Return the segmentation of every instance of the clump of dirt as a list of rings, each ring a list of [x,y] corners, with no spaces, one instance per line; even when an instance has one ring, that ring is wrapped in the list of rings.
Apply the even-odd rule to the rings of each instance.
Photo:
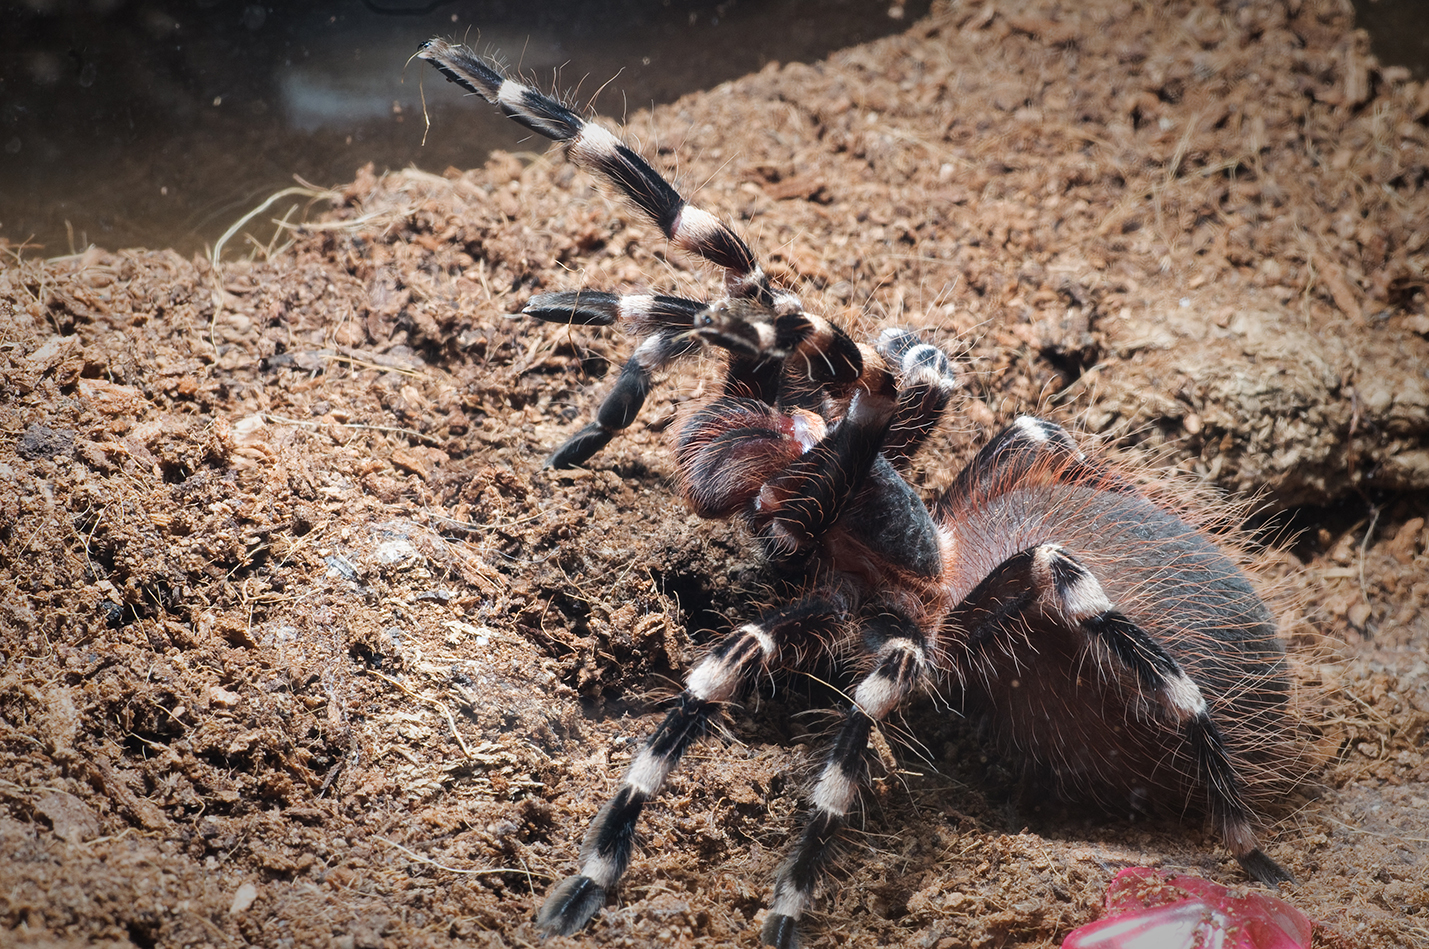
[[[736,529],[699,521],[678,503],[666,429],[709,390],[710,365],[679,373],[586,472],[544,472],[543,457],[587,417],[626,344],[615,334],[509,320],[534,291],[636,286],[705,296],[718,279],[668,254],[656,231],[557,156],[505,155],[472,172],[361,174],[297,231],[255,234],[251,258],[212,263],[147,249],[7,261],[0,275],[0,636],[0,921],[7,942],[38,945],[391,946],[533,943],[530,915],[551,881],[571,871],[579,837],[699,648],[760,600],[762,572]],[[1300,880],[1284,894],[1320,922],[1319,945],[1392,947],[1428,939],[1429,539],[1429,352],[1425,246],[1429,236],[1429,88],[1373,61],[1342,4],[1027,3],[942,5],[906,33],[807,65],[777,66],[630,120],[626,133],[706,207],[739,222],[777,277],[860,334],[891,322],[920,328],[963,359],[965,397],[915,474],[920,488],[940,489],[996,428],[1026,410],[1047,413],[1189,480],[1262,497],[1264,532],[1300,532],[1262,558],[1285,603],[1282,624],[1304,651],[1297,670],[1328,755],[1319,796],[1278,817],[1267,847]],[[873,788],[846,875],[807,929],[809,945],[1046,946],[1092,916],[1115,869],[1149,862],[1235,881],[1242,876],[1207,832],[1051,812],[998,791],[997,761],[937,753],[971,739],[950,731]],[[798,684],[732,715],[741,743],[711,742],[683,766],[646,819],[644,852],[592,931],[567,944],[752,945],[821,727],[800,712],[820,691]]]

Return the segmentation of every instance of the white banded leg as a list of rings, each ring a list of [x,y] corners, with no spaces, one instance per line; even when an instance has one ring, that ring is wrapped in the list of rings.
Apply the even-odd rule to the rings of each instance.
[[[949,617],[950,624],[962,629],[969,648],[985,649],[1011,628],[1033,628],[1020,617],[1040,607],[1083,637],[1092,656],[1117,672],[1128,671],[1146,695],[1152,697],[1165,720],[1177,727],[1190,749],[1213,816],[1231,853],[1253,878],[1270,885],[1290,880],[1290,875],[1259,849],[1254,830],[1254,814],[1244,800],[1239,779],[1200,688],[1161,644],[1114,606],[1101,585],[1086,567],[1058,544],[1044,544],[1012,556],[991,572]]]
[[[616,294],[583,290],[534,295],[522,313],[547,322],[593,325],[621,324],[641,340],[597,411],[597,419],[572,436],[546,460],[546,468],[571,468],[582,464],[633,422],[653,386],[653,372],[698,347],[698,341],[689,333],[695,316],[705,308],[701,302],[672,296],[649,294]]]
[[[1009,485],[1025,483],[1037,473],[1063,484],[1085,484],[1104,491],[1139,493],[1134,484],[1082,449],[1066,429],[1054,422],[1033,416],[1021,416],[994,436],[964,469],[944,496],[949,499],[976,497]]]
[[[912,623],[886,614],[870,624],[881,641],[871,671],[856,685],[854,702],[841,725],[810,796],[810,810],[804,829],[777,875],[772,904],[761,934],[764,944],[786,949],[796,945],[798,922],[811,903],[834,855],[835,843],[868,779],[870,751],[869,738],[873,727],[901,704],[926,676],[930,665],[924,638]]]
[[[597,813],[582,842],[579,872],[558,884],[551,892],[536,919],[537,926],[549,933],[567,935],[578,930],[599,911],[609,890],[616,885],[629,863],[638,818],[645,803],[658,791],[689,746],[707,730],[714,715],[756,675],[778,664],[783,650],[826,632],[839,623],[840,611],[825,600],[808,599],[768,613],[728,634],[688,673],[685,690],[626,771],[614,797]]]
[[[600,174],[650,218],[673,243],[724,269],[731,295],[774,302],[770,282],[747,245],[730,228],[707,211],[690,205],[671,185],[613,133],[585,119],[548,96],[501,74],[469,48],[440,39],[433,39],[422,45],[417,56],[431,62],[446,78],[491,102],[512,120],[552,140],[565,144],[570,158]]]
[[[937,425],[957,386],[957,378],[951,362],[943,351],[905,330],[885,329],[877,341],[877,350],[898,373],[899,401],[882,449],[884,456],[896,466],[903,467],[918,450]]]

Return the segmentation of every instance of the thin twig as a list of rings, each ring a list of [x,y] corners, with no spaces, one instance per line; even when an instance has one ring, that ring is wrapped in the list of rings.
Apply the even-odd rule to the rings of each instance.
[[[399,681],[374,670],[368,670],[370,674],[396,687],[411,697],[433,706],[441,711],[446,718],[452,730],[453,735],[464,754],[469,759],[474,757],[458,730],[454,719],[449,708],[443,703],[420,694],[414,691]]]
[[[534,876],[539,876],[543,879],[552,879],[548,876],[543,874],[533,874],[529,869],[515,868],[461,869],[440,863],[391,840],[380,836],[373,836],[373,840],[386,844],[404,853],[414,860],[452,873],[472,875],[481,875],[503,873],[522,873],[529,877]]]

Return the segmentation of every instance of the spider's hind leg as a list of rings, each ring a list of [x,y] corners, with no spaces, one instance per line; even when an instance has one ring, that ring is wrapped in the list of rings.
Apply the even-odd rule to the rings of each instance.
[[[1211,815],[1231,853],[1251,877],[1270,886],[1290,880],[1290,875],[1260,849],[1255,834],[1255,814],[1245,800],[1241,780],[1203,691],[1161,642],[1117,608],[1088,568],[1060,545],[1047,543],[1015,553],[990,572],[948,617],[947,624],[968,651],[964,673],[975,667],[977,656],[991,662],[1019,651],[1012,637],[1028,637],[1026,662],[1038,662],[1057,654],[1059,633],[1069,634],[1079,653],[1104,680],[1114,684],[1127,710],[1112,716],[1118,730],[1104,735],[1103,742],[1120,747],[1119,729],[1153,729],[1168,735],[1169,749],[1188,758]],[[1079,742],[1082,734],[1073,729],[1076,707],[1098,693],[1074,674],[1068,710],[1047,714],[1062,742]],[[1035,691],[1036,671],[1019,662],[1020,693]],[[1112,757],[1131,758],[1128,744]],[[1049,727],[1040,717],[1038,727],[1045,734]],[[1071,657],[1062,660],[1074,665],[1085,660]]]
[[[1135,483],[1094,455],[1085,452],[1066,429],[1054,422],[1033,416],[1021,416],[994,436],[962,471],[936,506],[941,510],[970,498],[999,492],[1027,480],[1086,486],[1096,490],[1117,493],[1141,494]]]

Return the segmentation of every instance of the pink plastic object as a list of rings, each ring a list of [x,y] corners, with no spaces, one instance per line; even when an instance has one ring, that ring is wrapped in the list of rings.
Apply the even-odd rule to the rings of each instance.
[[[1255,890],[1240,898],[1225,887],[1195,876],[1166,876],[1154,869],[1140,867],[1121,870],[1107,888],[1105,918],[1072,931],[1063,942],[1063,949],[1310,949],[1313,924],[1305,914],[1283,900]]]

